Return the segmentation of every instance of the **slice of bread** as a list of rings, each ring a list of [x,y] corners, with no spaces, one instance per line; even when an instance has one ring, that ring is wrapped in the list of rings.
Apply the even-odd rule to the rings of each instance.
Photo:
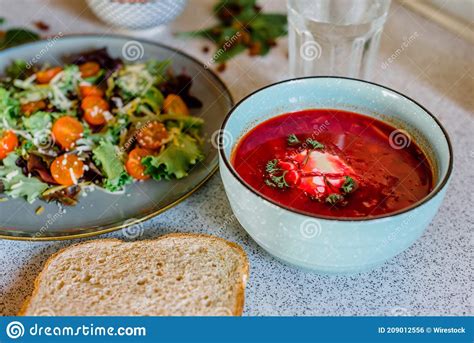
[[[244,251],[238,245],[213,236],[190,234],[169,234],[154,240],[129,242],[113,239],[96,240],[71,246],[50,257],[43,270],[36,279],[33,294],[24,304],[19,315],[94,316],[204,316],[241,315],[243,310],[245,285],[248,277],[248,262]]]

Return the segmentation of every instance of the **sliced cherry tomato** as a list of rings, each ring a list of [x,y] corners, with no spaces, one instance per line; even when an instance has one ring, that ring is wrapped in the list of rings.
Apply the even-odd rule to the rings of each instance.
[[[137,141],[140,147],[147,149],[155,150],[160,148],[164,143],[169,136],[165,126],[161,122],[157,121],[151,121],[143,127],[138,130],[137,137]]]
[[[4,159],[8,154],[15,150],[19,143],[16,134],[12,131],[5,131],[0,137],[0,160]]]
[[[165,99],[163,105],[164,111],[169,114],[188,115],[190,114],[189,110],[187,106],[180,96],[173,94],[169,94]]]
[[[74,147],[75,143],[82,135],[83,131],[83,127],[81,123],[76,119],[72,117],[68,116],[63,116],[57,120],[53,125],[52,129],[52,133],[56,141],[62,148],[66,149],[70,149]]]
[[[99,64],[96,62],[87,62],[85,63],[80,65],[79,68],[82,78],[85,78],[93,76],[97,74],[100,70],[101,69]]]
[[[77,183],[79,179],[83,176],[84,172],[84,165],[82,161],[75,155],[66,153],[56,158],[52,163],[50,167],[51,174],[54,179],[57,183],[62,185],[69,186]]]
[[[97,86],[91,85],[80,85],[80,93],[83,99],[84,98],[88,96],[93,96],[102,97],[104,96],[104,92],[99,88]]]
[[[61,67],[54,67],[44,70],[40,71],[36,73],[36,79],[38,83],[42,84],[46,84],[50,82],[55,76],[63,70]]]
[[[96,96],[87,96],[82,100],[81,107],[84,112],[84,118],[89,124],[94,125],[102,125],[106,123],[106,118],[105,120],[104,112],[109,110],[109,106],[107,102],[103,98]]]
[[[21,107],[21,112],[27,116],[28,116],[46,107],[46,105],[45,101],[41,100],[37,101],[29,102],[25,104],[22,104]]]
[[[136,148],[129,153],[125,166],[128,173],[130,175],[134,178],[140,180],[144,180],[149,178],[150,176],[145,174],[145,166],[142,165],[141,161],[143,157],[149,156],[154,153],[148,149]]]

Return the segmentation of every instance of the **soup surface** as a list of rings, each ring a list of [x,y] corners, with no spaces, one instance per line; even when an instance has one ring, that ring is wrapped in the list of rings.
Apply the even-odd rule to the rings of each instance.
[[[432,170],[426,157],[419,147],[411,139],[408,134],[374,118],[347,111],[327,109],[315,109],[285,114],[263,122],[254,128],[242,138],[233,152],[232,163],[236,171],[251,187],[264,196],[285,206],[310,214],[337,217],[367,217],[387,214],[407,207],[425,197],[432,189],[434,183]]]

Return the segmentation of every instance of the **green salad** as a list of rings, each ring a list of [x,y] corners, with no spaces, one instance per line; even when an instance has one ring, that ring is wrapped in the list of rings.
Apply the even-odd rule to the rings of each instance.
[[[189,94],[192,81],[188,75],[173,73],[170,61],[149,60],[145,62],[126,64],[122,60],[110,57],[105,48],[72,56],[62,65],[44,65],[32,68],[25,61],[15,60],[5,71],[5,76],[0,79],[0,194],[13,198],[22,197],[31,202],[39,198],[48,201],[58,201],[67,205],[77,204],[78,195],[84,187],[96,186],[110,192],[121,192],[127,184],[151,178],[156,180],[185,178],[192,167],[204,158],[201,147],[202,139],[200,135],[203,119],[190,115],[191,109],[202,107],[201,101]]]

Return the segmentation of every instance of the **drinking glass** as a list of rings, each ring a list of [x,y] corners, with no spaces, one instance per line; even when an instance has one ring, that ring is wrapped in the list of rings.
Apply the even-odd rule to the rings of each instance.
[[[290,73],[295,77],[318,75],[330,75],[369,79],[372,71],[384,25],[390,5],[390,0],[288,0],[289,51]]]

